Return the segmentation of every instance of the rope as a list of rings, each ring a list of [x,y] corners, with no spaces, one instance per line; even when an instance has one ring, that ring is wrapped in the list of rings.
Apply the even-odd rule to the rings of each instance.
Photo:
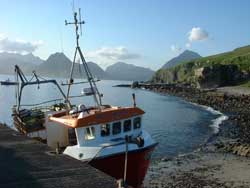
[[[108,147],[119,145],[121,145],[125,143],[126,142],[118,142],[120,143],[113,144],[106,146],[101,147],[101,149],[97,152],[93,158],[90,158],[92,159],[87,162],[89,163],[97,157],[102,150]]]

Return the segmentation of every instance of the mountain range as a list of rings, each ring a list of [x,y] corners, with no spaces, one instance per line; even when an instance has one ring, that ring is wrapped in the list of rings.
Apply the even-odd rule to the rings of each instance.
[[[70,73],[72,62],[69,58],[62,53],[56,53],[51,55],[50,55],[48,59],[37,67],[36,71],[38,74],[45,75],[51,77],[66,77],[66,78],[70,76]],[[105,78],[106,76],[104,71],[96,64],[92,62],[87,62],[89,68],[92,73],[95,77],[101,78]],[[73,74],[76,77],[86,77],[85,71],[83,69],[82,65],[78,63],[76,63],[74,67]]]
[[[0,74],[14,74],[14,65],[18,65],[22,69],[25,74],[31,74],[34,69],[38,74],[43,76],[54,77],[64,77],[68,78],[70,73],[71,65],[72,63],[70,59],[62,53],[55,53],[49,56],[47,60],[44,61],[37,57],[32,54],[22,55],[21,54],[7,53],[0,53]],[[114,64],[108,67],[105,71],[94,62],[87,62],[88,65],[94,77],[102,79],[124,80],[137,81],[145,81],[150,80],[154,73],[155,72],[150,69],[120,62]],[[75,64],[73,72],[75,77],[86,77],[85,72],[83,68],[80,64]]]
[[[94,62],[87,62],[88,65],[94,77],[100,79],[124,80],[137,81],[149,81],[156,83],[184,83],[199,87],[215,87],[240,84],[250,79],[250,46],[244,46],[225,53],[215,55],[206,57],[201,57],[198,53],[187,50],[182,53],[178,56],[170,60],[162,66],[163,67],[156,72],[149,69],[122,62],[116,63],[108,67],[105,71]],[[64,77],[68,78],[71,67],[71,60],[62,53],[57,53],[50,55],[48,59],[44,61],[32,54],[23,55],[10,53],[0,53],[0,74],[10,74],[14,73],[14,65],[19,65],[25,74],[31,74],[34,69],[37,73],[44,76],[53,77]],[[85,72],[80,64],[75,64],[74,71],[75,77],[86,77]]]
[[[118,80],[128,80],[129,77],[129,80],[140,81],[146,81],[150,79],[154,74],[154,73],[155,72],[150,69],[133,65],[134,64],[127,64],[122,62],[118,62],[118,63],[112,65],[108,67],[107,66],[106,73],[109,79]]]

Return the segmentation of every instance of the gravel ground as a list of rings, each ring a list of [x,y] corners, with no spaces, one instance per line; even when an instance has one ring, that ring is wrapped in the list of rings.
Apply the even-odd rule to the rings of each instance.
[[[205,95],[201,93],[193,92],[164,89],[152,89],[153,91],[161,93],[167,93],[181,97],[189,101],[209,106],[228,114],[229,118],[220,125],[220,130],[218,134],[213,136],[198,150],[188,154],[171,158],[167,157],[159,161],[153,163],[150,168],[144,183],[145,188],[217,188],[250,188],[250,154],[249,131],[250,119],[249,112],[249,101],[250,89],[235,87],[224,87],[217,89],[216,93],[222,93],[223,98],[220,102],[220,97],[214,96],[216,97],[210,96],[209,92]],[[239,146],[238,149],[234,150],[235,146]],[[241,146],[244,146],[244,152],[243,150]],[[223,97],[225,93],[227,96]]]
[[[250,188],[250,157],[244,157],[228,153],[218,147],[219,145],[238,141],[237,140],[235,134],[237,134],[237,128],[233,128],[232,122],[228,119],[221,127],[220,132],[212,138],[201,148],[194,152],[173,158],[166,158],[151,165],[144,183],[145,188],[216,188]]]

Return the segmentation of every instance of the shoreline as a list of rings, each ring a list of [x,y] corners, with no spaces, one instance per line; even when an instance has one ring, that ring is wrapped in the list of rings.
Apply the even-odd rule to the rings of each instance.
[[[250,187],[250,103],[250,95],[238,94],[233,94],[214,90],[201,90],[192,88],[169,86],[151,86],[153,87],[147,86],[142,88],[159,94],[176,96],[186,101],[207,109],[212,108],[212,111],[222,115],[215,119],[215,121],[221,121],[220,124],[216,123],[216,125],[220,125],[215,132],[210,138],[206,140],[204,144],[199,148],[192,152],[170,158],[164,158],[160,161],[152,164],[145,179],[145,188],[154,187],[162,188],[167,187],[179,188],[188,187],[221,187],[225,188],[238,187],[244,188]]]
[[[229,117],[220,111],[219,110],[215,110],[215,109],[209,106],[203,105],[196,103],[190,102],[183,99],[184,101],[189,103],[195,106],[201,107],[202,108],[208,111],[213,114],[217,115],[221,115],[213,120],[212,121],[213,123],[208,126],[211,127],[214,131],[214,132],[211,136],[211,137],[217,134],[220,130],[220,126],[223,122],[224,121],[228,120]]]

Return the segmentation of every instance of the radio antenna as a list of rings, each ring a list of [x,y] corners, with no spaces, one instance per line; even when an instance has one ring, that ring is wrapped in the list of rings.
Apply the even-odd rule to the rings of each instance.
[[[85,22],[81,20],[78,20],[77,12],[74,12],[74,20],[71,22],[67,22],[69,21],[65,20],[65,25],[72,25],[75,27],[76,43],[76,47],[74,57],[72,63],[70,75],[70,78],[67,93],[67,100],[69,97],[70,88],[73,83],[73,74],[74,66],[76,62],[76,60],[77,52],[80,56],[81,62],[86,74],[90,87],[93,94],[94,99],[100,110],[101,108],[102,103],[101,100],[102,94],[100,94],[96,86],[95,80],[94,80],[91,72],[82,53],[81,49],[79,45],[79,36],[80,38],[79,31],[78,32],[80,26],[81,29],[81,24],[82,26]],[[80,10],[79,8],[79,13],[80,15]],[[80,17],[81,19],[81,16],[79,15]]]
[[[82,23],[81,18],[81,8],[79,8],[79,19],[80,23]],[[80,24],[80,33],[82,37],[82,24]]]
[[[72,0],[72,4],[71,2],[72,6],[72,11],[74,15],[75,9],[75,5],[74,0]]]

